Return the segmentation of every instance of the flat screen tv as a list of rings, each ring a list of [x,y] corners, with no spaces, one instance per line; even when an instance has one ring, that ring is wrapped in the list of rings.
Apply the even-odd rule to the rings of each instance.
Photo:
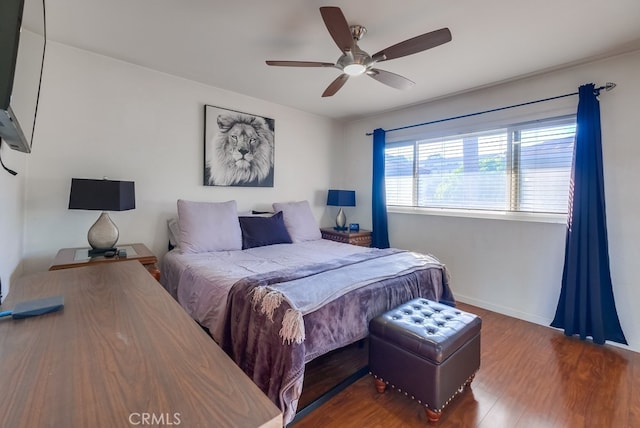
[[[0,136],[12,149],[27,153],[31,152],[40,89],[46,41],[45,6],[44,0],[0,0]]]

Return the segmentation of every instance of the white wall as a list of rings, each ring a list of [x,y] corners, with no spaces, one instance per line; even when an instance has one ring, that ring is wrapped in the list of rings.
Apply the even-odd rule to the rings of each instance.
[[[207,201],[238,200],[238,209],[269,208],[272,202],[309,199],[320,222],[331,223],[325,208],[326,189],[331,185],[331,170],[335,146],[342,139],[341,126],[332,120],[182,79],[59,44],[50,41],[47,50],[37,129],[38,138],[28,159],[28,175],[26,183],[26,220],[24,263],[26,272],[47,270],[59,248],[87,245],[86,232],[98,216],[99,212],[67,210],[71,177],[134,180],[136,188],[136,210],[109,213],[120,230],[120,243],[143,242],[160,257],[166,251],[167,241],[166,219],[175,215],[177,198]],[[273,188],[209,187],[202,186],[203,168],[204,110],[205,103],[275,119],[275,183]]]
[[[22,273],[22,266],[21,261],[23,250],[24,206],[24,191],[26,172],[26,154],[10,150],[7,144],[3,142],[0,148],[0,155],[6,167],[18,173],[18,175],[14,176],[0,168],[0,243],[0,275],[2,298],[6,297],[11,281]]]
[[[639,177],[636,166],[640,157],[634,126],[640,102],[640,53],[630,54],[393,112],[349,123],[346,128],[328,119],[196,83],[51,42],[48,48],[33,154],[25,156],[2,149],[3,160],[22,173],[16,178],[0,173],[0,197],[4,206],[0,227],[3,245],[0,250],[0,277],[5,295],[7,278],[22,273],[21,254],[25,272],[46,270],[59,247],[86,246],[86,232],[99,213],[66,209],[71,177],[126,179],[136,181],[137,209],[111,215],[121,229],[121,242],[144,242],[160,257],[165,251],[167,238],[165,220],[175,214],[175,202],[178,198],[222,201],[236,198],[240,209],[265,208],[277,200],[310,199],[321,224],[330,224],[335,213],[324,206],[327,187],[346,186],[357,190],[358,207],[348,209],[349,220],[370,228],[371,137],[364,135],[379,126],[385,129],[572,92],[582,83],[614,81],[619,87],[601,97],[604,154],[612,277],[620,319],[632,349],[640,351],[640,315],[631,305],[640,299],[640,290],[636,287],[639,227],[635,219],[640,207],[634,186]],[[546,325],[553,316],[559,292],[565,233],[563,225],[451,217],[390,214],[391,245],[435,254],[448,266],[457,299]],[[275,118],[276,122],[276,171],[274,188],[227,188],[202,186],[203,107],[205,103]],[[553,103],[536,105],[534,114],[575,111],[576,97]]]
[[[582,84],[592,82],[600,86],[609,80],[618,84],[617,89],[601,94],[601,109],[604,167],[610,255],[614,293],[621,324],[632,349],[640,351],[640,314],[633,303],[640,301],[640,289],[637,285],[640,270],[637,261],[640,256],[640,227],[637,219],[640,203],[636,186],[640,178],[640,148],[636,130],[640,101],[640,51],[584,65],[489,88],[349,123],[346,130],[347,157],[360,156],[364,162],[343,165],[344,181],[357,189],[358,201],[355,214],[363,225],[370,226],[371,162],[372,137],[364,135],[376,128],[389,129],[574,92]],[[392,213],[389,217],[390,241],[392,246],[433,253],[446,264],[451,274],[453,291],[459,300],[548,326],[553,317],[559,295],[564,255],[565,225],[559,224]],[[506,116],[516,119],[523,114],[540,116],[576,112],[577,96],[520,109],[510,110],[499,114],[478,116],[464,121],[464,127],[471,130],[478,121],[493,121]],[[454,125],[450,122],[433,127],[403,131],[405,135],[426,130],[441,130]],[[403,133],[388,133],[388,139],[398,138]]]

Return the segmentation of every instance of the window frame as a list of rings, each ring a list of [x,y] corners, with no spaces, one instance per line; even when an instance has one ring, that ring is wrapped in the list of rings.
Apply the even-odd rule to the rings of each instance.
[[[510,210],[473,209],[469,208],[450,208],[391,205],[387,202],[387,211],[391,213],[446,216],[506,220],[552,223],[567,223],[567,213],[556,213],[521,211],[517,210],[522,198],[513,197],[514,194],[518,194],[518,181],[514,171],[518,166],[513,164],[514,155],[513,150],[518,150],[521,145],[513,143],[512,138],[514,131],[526,129],[531,129],[532,125],[538,124],[551,126],[567,124],[576,124],[576,113],[571,114],[562,114],[535,119],[504,124],[493,122],[487,122],[486,126],[477,126],[472,129],[457,129],[441,130],[434,133],[418,133],[398,140],[387,142],[385,150],[390,147],[413,147],[412,203],[417,205],[418,197],[419,180],[415,178],[419,168],[418,155],[418,141],[423,141],[447,138],[454,138],[465,135],[478,134],[495,130],[506,129],[508,142],[507,147],[507,190],[509,197]]]

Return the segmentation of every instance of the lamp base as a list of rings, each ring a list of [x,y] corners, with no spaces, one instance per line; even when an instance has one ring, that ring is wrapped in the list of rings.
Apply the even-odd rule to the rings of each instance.
[[[336,218],[336,225],[335,229],[338,230],[346,230],[346,216],[342,208],[340,208]]]
[[[88,250],[87,253],[88,257],[90,257],[101,256],[110,251],[113,252],[117,252],[117,248],[113,247],[111,248],[99,249],[93,248]]]
[[[349,228],[342,226],[344,227],[335,226],[333,229],[337,231],[347,231],[348,229]]]
[[[119,237],[119,232],[117,227],[110,218],[107,212],[103,212],[97,220],[88,231],[87,238],[89,243],[94,250],[100,250],[105,251],[112,250],[116,243]]]

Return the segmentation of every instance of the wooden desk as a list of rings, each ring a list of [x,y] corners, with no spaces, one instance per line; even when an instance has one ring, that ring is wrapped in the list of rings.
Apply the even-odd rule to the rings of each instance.
[[[28,299],[63,294],[66,302],[63,311],[21,320],[0,319],[0,427],[111,427],[144,426],[143,417],[157,422],[152,426],[173,425],[188,427],[282,427],[282,416],[279,410],[158,284],[136,260],[39,273],[23,277],[13,283],[2,309],[11,309],[15,303]]]
[[[158,268],[156,256],[143,244],[139,243],[131,244],[118,245],[118,249],[123,249],[127,250],[127,257],[121,257],[117,256],[111,257],[99,256],[91,257],[87,256],[88,247],[66,248],[59,250],[49,270],[58,270],[91,265],[101,263],[108,263],[132,260],[136,260],[142,264],[159,282],[160,278],[160,272]]]

